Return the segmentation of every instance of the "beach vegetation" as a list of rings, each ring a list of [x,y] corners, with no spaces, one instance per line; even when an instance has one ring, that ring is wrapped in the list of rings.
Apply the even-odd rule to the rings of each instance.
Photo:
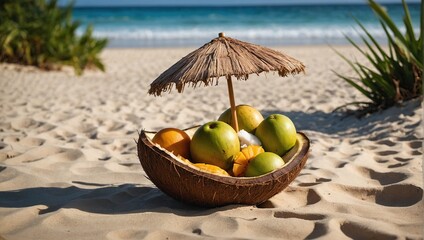
[[[32,65],[46,70],[57,69],[64,65],[68,65],[74,68],[76,74],[81,75],[86,68],[96,68],[104,71],[104,66],[99,56],[100,53],[107,43],[107,39],[97,39],[93,37],[93,28],[89,25],[82,34],[77,34],[77,30],[80,26],[80,22],[72,20],[72,13],[73,5],[72,3],[64,7],[59,7],[56,0],[22,0],[18,1],[10,0],[3,0],[0,4],[0,62],[5,62],[26,65]]]
[[[361,38],[363,44],[359,44],[346,35],[347,39],[370,63],[364,64],[356,60],[350,60],[345,56],[338,52],[339,55],[348,63],[355,73],[356,77],[346,76],[335,72],[336,75],[343,79],[352,86],[359,91],[371,101],[364,102],[353,102],[342,106],[337,109],[345,107],[352,104],[358,105],[366,112],[370,112],[384,109],[399,103],[422,96],[423,92],[422,84],[424,51],[423,46],[423,6],[421,0],[421,24],[420,33],[415,33],[408,7],[405,0],[402,1],[404,12],[403,21],[404,33],[402,33],[401,28],[396,25],[383,6],[378,4],[372,0],[368,0],[368,4],[378,18],[387,39],[387,46],[380,44],[361,22],[355,19],[361,30],[364,34]]]

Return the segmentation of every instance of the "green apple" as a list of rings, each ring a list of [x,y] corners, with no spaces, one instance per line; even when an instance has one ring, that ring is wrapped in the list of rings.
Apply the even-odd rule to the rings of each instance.
[[[281,156],[283,155],[295,145],[297,137],[296,129],[292,121],[287,117],[281,114],[272,114],[263,121],[260,124],[257,128],[255,134],[261,141],[265,151],[275,153]]]
[[[252,107],[248,105],[237,105],[236,108],[237,119],[238,125],[240,130],[244,129],[246,131],[250,133],[254,133],[254,132],[257,127],[264,119],[262,115],[259,111]],[[232,121],[231,110],[230,108],[228,109],[222,113],[218,119],[218,121],[222,121],[227,123],[228,124],[232,125],[231,123]]]
[[[274,153],[270,152],[265,152],[258,154],[255,158],[250,161],[247,167],[245,174],[246,177],[253,177],[262,175],[271,172],[284,166],[285,162],[284,161],[281,157]]]
[[[194,134],[190,143],[190,151],[193,162],[211,164],[227,170],[231,167],[233,156],[240,151],[240,144],[237,133],[235,131],[230,125],[221,121],[211,121],[198,128]]]

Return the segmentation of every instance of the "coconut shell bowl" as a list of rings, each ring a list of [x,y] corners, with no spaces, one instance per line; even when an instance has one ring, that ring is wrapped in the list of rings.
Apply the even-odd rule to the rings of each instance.
[[[297,176],[305,164],[308,157],[310,142],[305,134],[298,132],[296,145],[282,157],[286,163],[283,167],[266,174],[255,177],[234,177],[217,175],[197,169],[190,164],[180,159],[151,141],[155,133],[142,130],[138,142],[138,155],[143,169],[152,182],[161,190],[168,195],[178,200],[188,203],[203,206],[221,206],[231,204],[247,204],[252,205],[264,202],[287,187]],[[159,96],[165,92],[169,92],[174,85],[180,94],[186,85],[196,86],[200,84],[207,86],[217,84],[219,77],[225,77],[227,81],[233,127],[238,132],[238,125],[234,93],[232,82],[232,77],[241,80],[247,80],[249,74],[267,72],[277,72],[280,77],[298,74],[304,72],[305,64],[279,51],[227,37],[223,33],[219,33],[218,37],[213,39],[204,45],[181,59],[160,75],[150,85],[149,94]],[[197,128],[186,129],[187,134],[192,137]]]
[[[166,150],[155,144],[151,140],[155,133],[142,130],[137,143],[139,160],[145,172],[150,180],[162,191],[174,199],[190,204],[207,207],[215,207],[233,204],[257,205],[266,201],[286,188],[297,176],[306,163],[308,157],[310,145],[310,141],[304,133],[298,131],[296,145],[287,153],[283,157],[286,163],[283,167],[267,174],[256,177],[241,177],[223,176],[210,173],[194,168]],[[185,130],[187,134],[191,137],[197,128],[196,127]]]

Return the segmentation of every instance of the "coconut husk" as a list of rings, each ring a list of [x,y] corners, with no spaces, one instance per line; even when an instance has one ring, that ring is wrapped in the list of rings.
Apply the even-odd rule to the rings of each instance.
[[[226,78],[233,76],[238,79],[247,80],[249,75],[254,73],[257,74],[264,72],[276,71],[281,76],[286,76],[289,74],[296,74],[304,72],[305,67],[303,63],[281,52],[265,47],[249,43],[228,37],[224,36],[221,32],[219,36],[208,43],[184,57],[165,71],[151,83],[149,93],[157,96],[164,92],[169,92],[174,84],[178,92],[182,92],[186,84],[195,87],[202,82],[205,86],[216,84],[219,77],[225,76]]]
[[[300,132],[298,134],[298,144],[283,157],[285,160],[290,159],[286,165],[282,168],[261,176],[255,177],[229,177],[216,175],[198,170],[180,161],[165,150],[152,143],[149,136],[149,132],[141,131],[137,145],[139,160],[145,172],[151,181],[162,191],[173,198],[184,202],[197,205],[210,207],[221,206],[229,204],[259,204],[264,202],[287,187],[297,176],[305,164],[309,153],[310,142],[306,135]]]

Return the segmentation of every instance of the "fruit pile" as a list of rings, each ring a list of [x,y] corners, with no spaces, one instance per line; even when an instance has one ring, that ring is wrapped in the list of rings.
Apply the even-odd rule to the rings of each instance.
[[[283,167],[286,163],[283,157],[296,143],[297,135],[295,127],[292,121],[287,117],[281,114],[272,114],[265,119],[259,111],[248,105],[238,105],[236,109],[240,131],[238,133],[229,125],[231,121],[230,109],[228,109],[220,115],[217,121],[211,121],[199,127],[191,138],[186,132],[176,128],[165,128],[156,133],[152,141],[175,155],[184,163],[199,170],[219,175],[239,177],[253,177],[262,175]]]

